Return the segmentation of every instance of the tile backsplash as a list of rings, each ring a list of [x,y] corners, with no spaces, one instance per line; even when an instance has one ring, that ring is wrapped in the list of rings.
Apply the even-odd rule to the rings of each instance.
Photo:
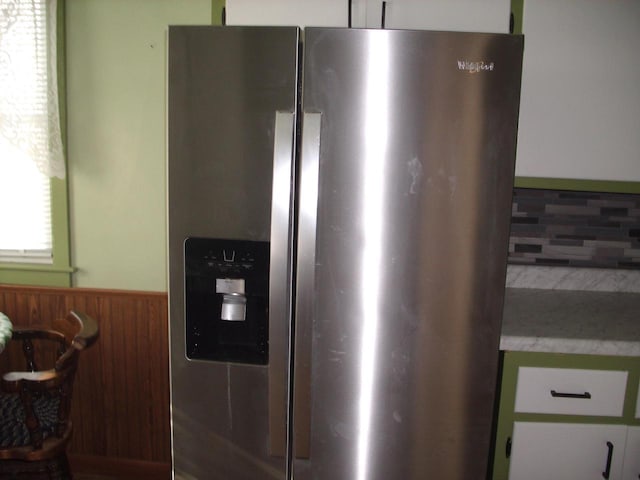
[[[515,265],[561,266],[570,267],[594,267],[628,269],[640,269],[640,195],[515,188],[514,193],[508,263]]]

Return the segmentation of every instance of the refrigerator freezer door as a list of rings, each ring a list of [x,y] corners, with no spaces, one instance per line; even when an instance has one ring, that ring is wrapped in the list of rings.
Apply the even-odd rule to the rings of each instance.
[[[408,31],[305,29],[303,111],[319,121],[319,154],[302,144],[298,260],[293,474],[296,480],[319,479],[383,480],[439,478],[451,480],[485,477],[489,452],[507,254],[521,69],[522,37],[503,35]],[[315,205],[304,204],[306,169],[319,171]]]
[[[271,237],[274,155],[281,156],[282,148],[274,153],[274,143],[281,130],[292,131],[297,99],[298,28],[171,27],[169,33],[169,150],[168,185],[172,430],[173,469],[175,479],[284,479],[286,475],[286,406],[289,357],[289,322],[284,314],[269,313],[268,359],[263,357],[262,325],[251,330],[252,277],[241,273],[258,267],[258,258],[239,254],[236,248],[224,245],[265,244],[274,263],[274,245]],[[203,329],[188,334],[229,331],[233,334],[222,353],[228,361],[212,361],[207,351],[196,358],[185,351],[185,308],[189,306],[202,324],[208,315],[220,324],[218,329]],[[185,271],[185,239],[198,239],[198,245],[222,245],[221,252],[202,250],[190,264],[193,275]],[[197,286],[198,302],[185,304],[185,276]],[[249,365],[237,353],[257,346],[259,352]],[[192,339],[193,350],[223,344]],[[255,333],[253,344],[242,345],[242,329]],[[277,248],[287,248],[289,233],[286,224]],[[291,184],[287,178],[279,195],[286,198]],[[279,285],[284,303],[289,290]],[[207,275],[208,265],[218,269],[215,275]],[[280,285],[290,280],[279,276]],[[269,429],[270,411],[274,425]],[[285,251],[275,259],[288,257]]]

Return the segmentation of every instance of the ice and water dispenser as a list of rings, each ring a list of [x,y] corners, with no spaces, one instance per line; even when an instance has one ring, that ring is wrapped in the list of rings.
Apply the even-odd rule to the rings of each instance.
[[[268,331],[269,243],[259,241],[187,238],[184,245],[185,277],[186,354],[188,358],[254,364],[268,364]]]

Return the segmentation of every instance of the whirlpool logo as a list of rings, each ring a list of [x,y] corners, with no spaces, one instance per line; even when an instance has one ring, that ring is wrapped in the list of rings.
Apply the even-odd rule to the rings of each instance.
[[[458,70],[465,71],[469,73],[473,74],[486,71],[494,71],[494,62],[477,61],[459,60],[457,62]]]

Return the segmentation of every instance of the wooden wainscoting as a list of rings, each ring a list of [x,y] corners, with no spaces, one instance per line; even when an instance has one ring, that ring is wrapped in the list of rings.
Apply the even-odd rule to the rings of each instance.
[[[48,325],[53,318],[63,316],[71,309],[85,312],[96,319],[100,328],[100,337],[97,343],[81,355],[74,388],[71,414],[74,426],[73,438],[69,450],[71,461],[83,465],[82,459],[92,459],[91,463],[98,469],[101,457],[110,466],[120,458],[125,465],[153,465],[152,470],[167,473],[154,478],[169,478],[170,467],[170,437],[167,293],[159,293],[69,288],[47,288],[0,285],[0,310],[9,316],[15,326]],[[25,367],[10,365],[15,359],[5,351],[0,357],[0,371]]]

